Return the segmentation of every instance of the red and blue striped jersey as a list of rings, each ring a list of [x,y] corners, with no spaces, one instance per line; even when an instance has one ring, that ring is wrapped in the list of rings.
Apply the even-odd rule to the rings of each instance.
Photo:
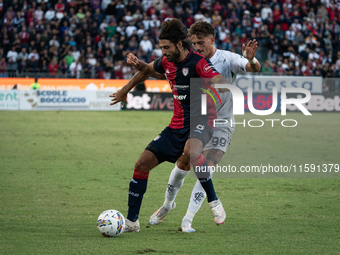
[[[173,95],[174,107],[173,117],[169,126],[171,128],[178,129],[190,126],[190,78],[201,78],[210,79],[219,74],[211,63],[209,59],[198,53],[192,50],[191,50],[184,60],[180,62],[170,62],[163,56],[154,61],[154,70],[165,75],[170,84]]]

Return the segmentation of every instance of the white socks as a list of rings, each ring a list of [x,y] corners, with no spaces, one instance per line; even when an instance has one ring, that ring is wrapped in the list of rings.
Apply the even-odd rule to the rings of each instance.
[[[170,175],[167,189],[165,195],[165,200],[163,205],[166,209],[170,210],[172,207],[174,201],[179,190],[182,186],[184,181],[184,179],[189,172],[190,171],[185,171],[178,168],[176,164]]]
[[[185,218],[189,221],[192,222],[192,220],[195,214],[197,213],[206,197],[206,193],[203,188],[199,180],[197,180],[192,192],[189,205],[188,208]]]

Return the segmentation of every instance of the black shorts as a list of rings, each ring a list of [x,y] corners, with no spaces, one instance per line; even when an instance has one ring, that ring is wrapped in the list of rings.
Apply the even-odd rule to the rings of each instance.
[[[196,138],[201,140],[203,144],[203,147],[208,143],[211,138],[213,131],[213,129],[207,125],[199,125],[192,126],[192,128],[187,127],[179,129],[174,129],[167,126],[154,140],[150,142],[146,149],[152,152],[157,158],[159,164],[165,161],[175,163],[182,154],[185,146],[186,141],[190,138]]]
[[[212,137],[213,131],[213,130],[209,125],[205,124],[192,124],[191,126],[189,139],[190,138],[196,138],[202,141],[203,147],[209,142]]]

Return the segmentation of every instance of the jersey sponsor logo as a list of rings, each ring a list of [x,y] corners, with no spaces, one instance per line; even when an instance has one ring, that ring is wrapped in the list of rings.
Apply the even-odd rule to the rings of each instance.
[[[189,72],[189,68],[182,68],[182,72],[184,76],[187,76]]]
[[[155,137],[154,140],[155,141],[156,141],[162,136],[159,135]]]
[[[200,130],[204,130],[205,128],[205,126],[200,124],[196,126],[196,129]]]
[[[165,73],[169,74],[170,72],[168,68]]]
[[[185,100],[187,96],[188,95],[174,95],[174,99],[179,100]]]
[[[204,72],[209,73],[211,70],[211,66],[208,64],[206,64],[203,68]]]
[[[188,89],[191,87],[188,85],[174,85],[173,87],[177,89]]]
[[[139,193],[135,193],[131,191],[129,191],[129,195],[131,195],[135,197],[139,197],[140,194]]]

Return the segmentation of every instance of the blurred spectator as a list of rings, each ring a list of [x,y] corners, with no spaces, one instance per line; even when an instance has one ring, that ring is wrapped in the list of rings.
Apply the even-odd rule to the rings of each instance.
[[[255,16],[253,20],[253,24],[254,22],[253,26],[254,28],[258,28],[259,27],[261,22],[262,22],[262,19],[259,12],[256,12]]]
[[[58,68],[61,72],[64,77],[66,77],[67,73],[69,69],[68,65],[65,58],[63,58],[62,60],[61,58],[60,64],[59,62]]]
[[[108,6],[112,1],[113,0],[102,0],[101,7],[102,10],[106,10]]]
[[[268,17],[272,17],[273,16],[273,12],[271,8],[270,9],[269,4],[265,4],[265,6],[266,7],[262,8],[261,13],[261,18],[263,21],[267,20]]]
[[[30,36],[28,32],[26,31],[26,27],[23,27],[21,33],[20,31],[19,36],[22,46],[27,48],[28,47],[28,43]]]
[[[270,68],[270,64],[269,60],[266,60],[265,64],[261,67],[261,72],[268,75],[268,74],[272,74],[273,71],[271,67]]]
[[[129,26],[127,27],[126,28],[125,32],[128,38],[132,36],[133,32],[137,32],[137,29],[135,25],[134,27],[134,23],[132,20],[130,23],[129,21]]]
[[[74,56],[73,58],[72,51],[70,50],[68,50],[67,55],[63,58],[65,59],[68,66],[69,68],[71,64],[71,63],[75,61]]]
[[[114,66],[115,78],[118,79],[123,79],[122,65],[122,61],[116,61]]]
[[[83,70],[84,76],[84,78],[93,78],[91,77],[92,71],[92,67],[89,63],[89,59],[88,58],[85,62]]]
[[[295,39],[295,34],[296,36],[295,30],[294,32],[292,25],[291,27],[290,25],[289,30],[288,29],[285,33],[285,38],[290,41],[293,42]]]
[[[10,51],[8,51],[7,56],[6,56],[9,63],[16,63],[18,55],[18,53],[16,51],[14,46],[13,45]]]
[[[144,36],[142,41],[141,41],[139,45],[145,53],[152,53],[150,52],[154,49],[153,48],[151,41],[148,38],[148,36]]]
[[[110,40],[113,35],[114,37],[114,35],[116,32],[116,27],[114,21],[111,21],[107,27],[106,27],[105,31],[108,38]]]
[[[44,17],[44,13],[41,7],[42,6],[38,6],[34,13],[35,19],[35,21],[42,21],[43,17]]]
[[[59,1],[55,4],[54,9],[56,13],[63,13],[65,10],[65,6],[62,0],[57,0]]]
[[[329,87],[325,84],[323,84],[322,89],[323,94],[324,93],[328,93],[329,91]]]
[[[47,73],[49,70],[49,65],[46,59],[43,59],[42,63],[39,65],[40,70],[38,71],[45,73]]]
[[[111,51],[108,48],[105,53],[105,57],[103,58],[104,70],[104,74],[103,74],[105,79],[111,79],[111,73],[113,66],[113,60],[114,62]]]
[[[106,32],[106,28],[108,27],[107,21],[105,18],[100,25],[99,28],[102,33],[105,33]]]
[[[338,51],[337,56],[337,60],[335,66],[335,75],[338,77],[340,77],[340,51]]]
[[[5,57],[1,57],[0,64],[0,77],[7,77],[7,73],[6,75],[8,65],[6,61]]]
[[[313,74],[313,73],[309,66],[307,65],[306,64],[305,69],[302,73],[303,76],[312,76]]]
[[[57,36],[55,35],[54,34],[52,38],[49,42],[49,46],[51,46],[49,47],[54,46],[58,48],[60,47],[60,44],[58,40],[57,41]]]
[[[302,76],[302,73],[300,69],[300,66],[295,66],[295,69],[293,75],[296,76]]]
[[[80,77],[81,72],[82,70],[82,66],[79,60],[79,59],[76,61],[72,62],[69,68],[71,73],[71,75],[74,79],[75,78],[79,79]]]
[[[93,67],[95,67],[97,63],[97,60],[95,59],[93,54],[91,53],[89,56],[88,61],[89,59],[89,64]]]
[[[17,60],[20,61],[23,59],[27,60],[28,59],[28,55],[27,51],[25,47],[22,47],[21,51],[20,52],[17,57]]]
[[[101,63],[97,62],[94,68],[94,73],[93,77],[96,78],[100,79],[104,79],[104,74],[103,67],[99,64]]]
[[[124,64],[122,68],[123,78],[124,79],[131,79],[133,75],[134,72],[133,71],[131,67],[132,66],[130,66],[126,64]]]
[[[37,60],[33,55],[30,59],[29,57],[28,64],[28,71],[31,72],[37,72],[39,71],[39,67],[38,63],[39,64]]]
[[[316,44],[317,40],[317,39],[314,35],[312,31],[310,31],[309,34],[305,39],[305,43],[307,44],[311,43]]]
[[[13,20],[13,24],[15,27],[19,27],[21,23],[21,22],[25,23],[25,19],[22,15],[22,12],[21,11],[17,11],[16,16]]]
[[[55,15],[55,11],[51,5],[49,9],[45,14],[45,19],[49,21],[51,21],[54,17]]]
[[[81,54],[77,49],[76,46],[72,46],[72,51],[71,55],[72,55],[75,61],[77,61],[79,58]]]
[[[41,61],[46,60],[47,63],[49,64],[51,62],[51,58],[49,54],[48,53],[47,49],[43,49],[40,55],[39,54],[40,58],[40,62],[43,62]]]
[[[30,60],[34,59],[34,60],[38,61],[40,56],[39,55],[37,52],[37,49],[33,49],[33,51],[29,53],[28,58]]]
[[[48,69],[51,76],[56,76],[56,74],[58,70],[58,65],[55,59],[51,59],[53,60],[49,63]]]

